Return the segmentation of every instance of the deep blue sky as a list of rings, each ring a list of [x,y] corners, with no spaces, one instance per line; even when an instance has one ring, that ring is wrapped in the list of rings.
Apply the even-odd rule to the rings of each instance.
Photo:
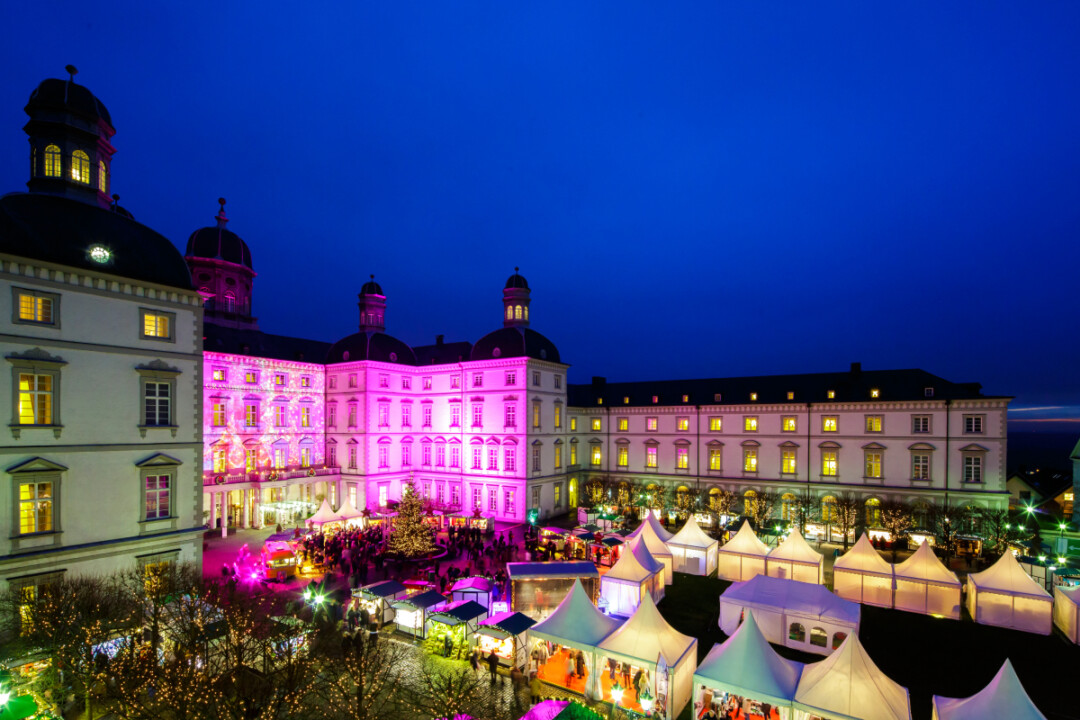
[[[1017,395],[1016,405],[1080,404],[1077,282],[1080,254],[1080,2],[580,2],[561,3],[467,2],[299,4],[213,2],[7,3],[0,45],[0,190],[24,190],[28,164],[22,107],[36,83],[74,63],[84,83],[108,105],[117,129],[112,186],[135,216],[182,246],[193,229],[210,224],[220,195],[227,197],[231,227],[250,244],[257,272],[255,306],[264,330],[332,340],[356,330],[356,291],[371,272],[388,293],[388,331],[413,344],[478,337],[499,325],[502,283],[518,264],[533,288],[533,326],[557,342],[576,382],[598,373],[619,380],[839,370],[858,359],[868,368],[921,367],[955,381],[980,381],[988,393]]]

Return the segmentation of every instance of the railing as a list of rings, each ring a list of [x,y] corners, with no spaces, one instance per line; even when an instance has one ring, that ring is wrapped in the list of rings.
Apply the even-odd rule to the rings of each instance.
[[[207,486],[239,483],[273,481],[285,480],[332,475],[340,473],[340,468],[323,465],[305,467],[297,465],[292,465],[285,468],[265,468],[254,472],[236,471],[217,472],[209,471],[203,473],[203,484]]]

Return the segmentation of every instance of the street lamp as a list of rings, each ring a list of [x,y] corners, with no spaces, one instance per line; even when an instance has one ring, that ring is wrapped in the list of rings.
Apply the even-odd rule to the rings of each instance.
[[[647,685],[643,690],[639,697],[639,702],[645,715],[648,716],[654,707],[655,701]]]
[[[611,695],[614,701],[615,705],[619,705],[624,694],[624,690],[618,681],[616,681],[611,690]]]

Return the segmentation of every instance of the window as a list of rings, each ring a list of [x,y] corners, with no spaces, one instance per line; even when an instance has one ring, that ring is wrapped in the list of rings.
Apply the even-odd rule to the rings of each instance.
[[[19,534],[23,535],[35,533],[52,532],[53,528],[53,481],[36,481],[19,482],[18,489],[18,500]]]
[[[479,445],[472,447],[472,465],[471,469],[477,470],[481,469],[482,459],[482,449]]]
[[[806,633],[803,624],[797,623],[791,623],[789,627],[789,639],[798,642],[805,642]]]
[[[157,381],[145,380],[144,385],[144,411],[143,418],[145,426],[171,426],[171,389],[172,383],[168,381]]]
[[[870,397],[874,399],[880,398],[880,391],[878,388],[874,388],[870,390]]]
[[[378,450],[378,464],[379,468],[389,468],[389,445],[384,443],[379,445]]]
[[[422,377],[422,386],[423,390],[432,390],[432,377]],[[439,485],[440,489],[442,488],[442,485]]]
[[[555,375],[553,376],[554,382],[554,388],[557,389],[561,389],[561,375]]]
[[[714,471],[722,471],[722,450],[719,448],[709,448],[708,454],[709,464],[709,470]]]
[[[387,507],[389,499],[388,495],[389,491],[389,487],[386,485],[380,485],[378,489],[378,501],[379,507]]]
[[[460,388],[460,375],[452,375],[450,379],[450,386],[452,389],[456,389]]]
[[[483,426],[483,405],[477,401],[472,404],[472,427],[479,428]]]
[[[451,427],[460,427],[461,423],[461,408],[460,404],[455,403],[451,405]]]
[[[411,389],[411,378],[403,376],[401,380],[402,380],[402,389],[407,390]]]
[[[822,432],[838,432],[838,416],[822,416]]]
[[[883,454],[879,449],[865,452],[865,477],[868,478],[878,479],[882,478],[882,464]]]
[[[274,426],[280,428],[286,426],[286,407],[282,405],[273,405],[273,422]]]
[[[881,433],[883,430],[883,416],[879,415],[865,415],[866,432],[873,433]]]
[[[836,477],[838,473],[838,453],[834,450],[826,450],[822,452],[822,468],[821,475],[827,477]]]
[[[676,427],[677,431],[681,432],[685,432],[689,430],[689,417],[678,417],[676,423]]]
[[[275,443],[272,449],[273,455],[273,466],[277,469],[283,469],[287,466],[289,453],[288,444],[283,441],[279,441],[278,443]]]
[[[512,472],[516,471],[516,451],[514,447],[509,446],[504,448],[504,471],[508,472]],[[557,468],[561,464],[557,462]],[[557,455],[557,459],[562,455]],[[561,450],[561,448],[557,448],[557,450]]]
[[[45,168],[44,173],[46,177],[61,177],[62,173],[61,149],[56,145],[49,144],[45,149],[44,155],[45,161]]]
[[[18,377],[18,394],[17,421],[19,425],[52,425],[54,421],[53,415],[55,378],[54,374],[40,374],[19,372]]]
[[[562,503],[561,492],[562,487],[561,483],[554,483],[554,504],[555,508],[561,508]]]
[[[401,421],[402,427],[406,428],[411,427],[411,405],[404,403],[401,408]]]
[[[245,472],[255,472],[258,464],[258,450],[257,446],[252,445],[250,446],[245,446],[244,450]]]
[[[758,509],[758,499],[756,491],[752,490],[748,490],[744,493],[743,500],[743,514],[746,515],[752,516],[756,514]]]
[[[658,447],[655,445],[650,445],[646,447],[646,462],[645,464],[646,468],[650,468],[654,469],[658,467]]]
[[[870,498],[864,503],[865,513],[865,521],[868,527],[881,527],[881,501],[877,498]]]
[[[300,463],[301,467],[310,467],[312,459],[312,448],[309,446],[300,446]]]
[[[445,467],[446,461],[446,449],[444,445],[440,444],[436,446],[436,467]]]
[[[472,377],[472,387],[477,388],[483,388],[483,373],[474,373]]]
[[[757,473],[758,453],[757,448],[744,448],[743,452],[744,458],[744,472],[751,473]]]
[[[215,427],[222,427],[226,425],[226,404],[222,401],[214,401],[212,404],[212,425]]]
[[[557,429],[561,429],[562,425],[562,405],[556,402],[554,409],[554,427]]]
[[[628,467],[628,448],[624,445],[620,445],[617,449],[617,467],[624,468]]]
[[[379,388],[389,388],[389,374],[381,374],[378,376]]]
[[[782,432],[792,433],[797,431],[797,418],[794,416],[784,416],[782,419]]]
[[[516,385],[516,373],[513,371],[509,371],[505,373],[505,386],[512,386]]]
[[[912,480],[930,480],[930,454],[923,452],[912,453]]]
[[[212,380],[219,382],[224,381],[226,377],[226,370],[219,368],[217,368],[212,371]]]
[[[327,381],[329,389],[336,389],[337,383],[337,376],[331,376]]]
[[[964,415],[963,417],[965,434],[983,434],[984,430],[984,415]]]
[[[684,470],[688,469],[689,465],[689,448],[684,446],[680,446],[676,448],[676,468]]]
[[[781,452],[781,474],[794,474],[797,472],[796,457],[795,449],[783,449]]]
[[[311,387],[311,376],[301,376],[300,381],[300,386],[303,388],[307,388]]]
[[[493,445],[488,447],[488,459],[487,470],[498,471],[498,447]]]
[[[532,374],[532,384],[535,388],[541,386],[541,373],[538,371],[534,371]]]
[[[821,520],[826,523],[831,523],[835,522],[837,514],[836,503],[836,498],[833,496],[826,496],[822,498],[821,505]]]
[[[709,417],[709,430],[712,432],[722,432],[722,417]]]
[[[347,425],[348,428],[355,428],[357,425],[357,403],[351,401],[348,406]]]
[[[630,400],[629,396],[624,396],[623,399],[623,403],[625,404],[629,404]]]
[[[245,427],[250,428],[258,428],[259,411],[257,403],[245,403]]]
[[[311,428],[311,407],[307,406],[300,406],[300,426],[303,428]]]
[[[835,399],[836,395],[835,391],[833,390],[828,390],[827,393],[827,399]]]
[[[570,420],[570,431],[572,432],[576,432],[577,430],[577,418],[575,417],[571,417]]]
[[[357,374],[351,372],[348,376],[348,388],[357,388]]]
[[[617,419],[617,432],[624,432],[628,431],[628,418],[622,417]]]
[[[591,427],[592,431],[597,432],[601,431],[602,425],[601,418],[592,418],[591,421]]]
[[[432,424],[432,405],[430,403],[422,405],[422,426],[425,428],[430,428]]]
[[[15,311],[13,321],[18,324],[30,324],[58,326],[58,318],[59,294],[46,293],[18,288],[13,288]]]
[[[682,402],[684,403],[688,403],[689,401],[689,395],[684,394],[683,396],[682,394]]]
[[[792,391],[788,391],[786,394],[786,399],[790,401],[794,400],[795,398],[795,393]]]
[[[656,432],[658,429],[658,417],[646,417],[646,430],[649,432]]]
[[[534,445],[532,449],[532,470],[535,472],[540,472],[542,468],[541,447],[540,445]]]
[[[533,487],[531,490],[531,508],[539,508],[540,502],[540,487]]]
[[[329,443],[326,447],[327,466],[332,467],[337,467],[336,447],[336,443]]]
[[[755,402],[758,400],[758,395],[756,392],[752,392],[749,396],[750,401]]]
[[[982,483],[982,456],[969,454],[964,456],[964,470],[963,479],[965,483]]]
[[[534,402],[532,406],[532,429],[538,429],[541,427],[541,404],[538,402]]]
[[[72,154],[71,175],[73,181],[85,184],[90,184],[90,169],[89,158],[86,152],[79,150],[75,150]]]
[[[578,450],[576,441],[572,441],[570,445],[570,465],[578,465],[578,460],[577,454]]]
[[[174,322],[175,314],[171,313],[158,312],[141,309],[141,317],[142,339],[151,339],[173,341],[172,331]]]
[[[815,627],[811,629],[810,640],[810,644],[819,647],[826,647],[828,640],[828,634],[822,627]]]
[[[847,634],[843,632],[837,632],[833,634],[832,645],[832,649],[834,650],[839,648],[847,638]]]
[[[927,415],[912,415],[912,434],[926,434],[930,433],[931,416]]]
[[[357,443],[351,441],[348,446],[348,465],[349,469],[357,469]],[[379,467],[387,467],[387,456],[383,451],[386,446],[380,446],[378,455],[379,463]]]
[[[378,408],[378,421],[379,427],[384,428],[389,427],[389,403],[379,403]]]
[[[461,448],[456,445],[451,447],[450,464],[450,468],[460,468],[461,464]]]
[[[326,407],[326,426],[329,428],[336,428],[336,413],[337,407],[336,403],[329,403]]]
[[[594,444],[591,448],[591,465],[598,468],[601,464],[602,458],[601,448],[599,444]]]
[[[511,516],[515,515],[515,494],[513,489],[504,489],[504,515]]]
[[[749,432],[757,432],[758,428],[758,418],[755,416],[744,416],[744,431]]]
[[[286,375],[279,373],[274,374],[273,384],[277,387],[285,387],[287,384],[287,379]]]
[[[251,370],[247,370],[245,373],[245,383],[254,384],[258,382],[258,372]]]

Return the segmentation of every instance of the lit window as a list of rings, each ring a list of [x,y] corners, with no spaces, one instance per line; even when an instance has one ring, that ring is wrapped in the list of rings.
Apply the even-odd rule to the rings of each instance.
[[[31,323],[45,325],[56,325],[56,314],[55,309],[60,297],[54,294],[20,289],[15,289],[15,302],[17,310],[17,323]]]
[[[578,465],[577,448],[577,443],[572,442],[570,446],[570,465]]]
[[[833,477],[837,476],[838,472],[838,455],[836,451],[822,451],[822,476]]]
[[[245,404],[245,427],[252,428],[258,427],[258,421],[259,413],[257,404]]]
[[[27,534],[49,532],[53,531],[53,482],[34,482],[21,482],[18,487],[19,497],[18,503],[19,525],[19,534]]]
[[[784,474],[796,474],[796,455],[794,449],[782,449],[781,464],[781,472]]]
[[[300,384],[302,388],[309,388],[311,385],[311,380],[310,376],[301,376],[301,382]]]
[[[300,449],[300,463],[301,467],[310,467],[312,458],[312,448],[303,445]]]
[[[617,450],[617,465],[623,468],[628,467],[628,448],[624,445],[620,445]]]
[[[274,379],[274,385],[279,387],[286,386],[286,376],[283,374],[275,374]]]
[[[689,396],[685,394],[682,397],[682,402],[684,403],[688,403],[689,401]]]
[[[865,477],[869,478],[878,479],[882,478],[882,460],[883,454],[879,451],[867,451],[865,455]]]
[[[601,465],[602,456],[601,452],[601,448],[599,444],[595,444],[591,449],[591,466],[597,467]]]
[[[306,406],[301,406],[300,411],[301,414],[300,419],[301,420],[300,424],[302,428],[307,428],[311,427],[311,408]]]
[[[532,427],[535,429],[539,429],[541,426],[541,403],[533,403],[532,410]]]
[[[245,383],[253,384],[258,382],[258,374],[254,371],[245,371]]]
[[[50,425],[53,421],[53,397],[54,377],[50,374],[19,373],[18,424],[23,425]]]
[[[709,470],[714,471],[720,471],[722,468],[722,452],[720,448],[709,448]]]
[[[822,416],[822,432],[838,432],[838,416]]]
[[[709,417],[709,430],[713,432],[718,432],[722,431],[722,417]]]
[[[62,173],[62,156],[60,148],[55,145],[48,145],[45,150],[44,156],[45,160],[45,177],[61,177]]]
[[[646,449],[646,468],[656,468],[658,460],[658,448],[655,446],[648,446]]]
[[[784,416],[782,419],[782,432],[796,432],[797,428],[797,418],[794,416]]]
[[[827,393],[827,399],[835,399],[836,395],[835,391],[833,390],[828,390]]]
[[[757,467],[758,457],[756,448],[744,448],[743,455],[744,453],[744,472],[751,472],[749,473],[757,472]]]
[[[170,493],[171,475],[147,475],[145,483],[145,502],[146,520],[151,520],[167,518],[171,515]]]
[[[561,429],[562,425],[562,406],[556,402],[554,414],[554,425],[556,429]]]
[[[984,416],[980,415],[966,415],[963,417],[964,423],[964,434],[982,434],[984,431]]]
[[[219,444],[212,447],[211,459],[213,472],[220,473],[228,472],[228,459],[227,450],[223,445]]]
[[[572,432],[576,432],[577,428],[577,418],[575,417],[571,417],[570,420],[570,431]]]
[[[630,400],[631,399],[627,396],[624,396],[623,399],[624,404],[629,404]]]
[[[212,372],[212,379],[219,382],[225,380],[225,369],[214,369]]]
[[[931,416],[927,415],[914,415],[912,418],[912,434],[926,434],[930,432],[930,422]]]
[[[654,404],[658,404],[659,399],[657,395],[653,395],[652,398],[652,403]]]
[[[554,448],[555,456],[554,454],[555,465],[555,469],[557,470],[562,468],[562,460],[563,456],[562,452],[563,450],[561,445],[556,445]]]
[[[912,479],[917,480],[930,480],[930,455],[927,453],[912,453]]]
[[[98,187],[100,192],[108,194],[108,173],[106,165],[103,161],[99,161]]]
[[[597,432],[601,430],[601,418],[593,418],[591,421],[591,427],[592,431]]]
[[[795,393],[791,391],[790,391],[788,392],[787,393],[787,400],[791,401],[795,399]]]
[[[684,432],[689,430],[689,417],[677,417],[676,427],[677,431]]]
[[[172,319],[173,315],[169,313],[152,312],[147,310],[142,310],[142,337],[148,338],[168,340],[172,339]]]
[[[226,417],[225,402],[214,402],[212,405],[212,424],[216,427],[223,427],[226,423]]]
[[[758,395],[755,391],[755,393],[750,393],[750,400],[755,403],[758,399]]]
[[[522,305],[518,305],[514,307],[514,316],[516,320],[522,319]]]
[[[757,432],[758,428],[758,418],[755,416],[744,416],[744,431],[749,432]]]
[[[875,399],[880,397],[880,390],[877,388],[873,388],[870,392],[870,397]]]
[[[286,423],[286,408],[280,404],[273,407],[273,411],[274,427],[284,427]]]
[[[689,465],[689,448],[681,446],[676,448],[676,465],[677,469],[688,469]]]
[[[149,426],[171,426],[171,382],[147,381],[144,384],[144,425]]]
[[[658,429],[658,418],[654,417],[647,417],[646,420],[646,430],[650,432],[656,432]]]
[[[868,415],[866,418],[866,432],[879,433],[883,431],[883,416],[879,415]]]
[[[81,150],[75,150],[72,155],[71,176],[74,181],[86,184],[90,184],[90,167],[88,154]]]
[[[562,483],[554,483],[554,506],[557,508],[561,507],[562,503],[561,494]]]
[[[628,418],[621,417],[617,419],[617,431],[624,432],[628,431]]]
[[[257,449],[254,447],[246,447],[244,451],[245,461],[245,470],[248,472],[253,472],[257,469],[258,453]],[[334,447],[330,446],[331,454],[333,451]]]

